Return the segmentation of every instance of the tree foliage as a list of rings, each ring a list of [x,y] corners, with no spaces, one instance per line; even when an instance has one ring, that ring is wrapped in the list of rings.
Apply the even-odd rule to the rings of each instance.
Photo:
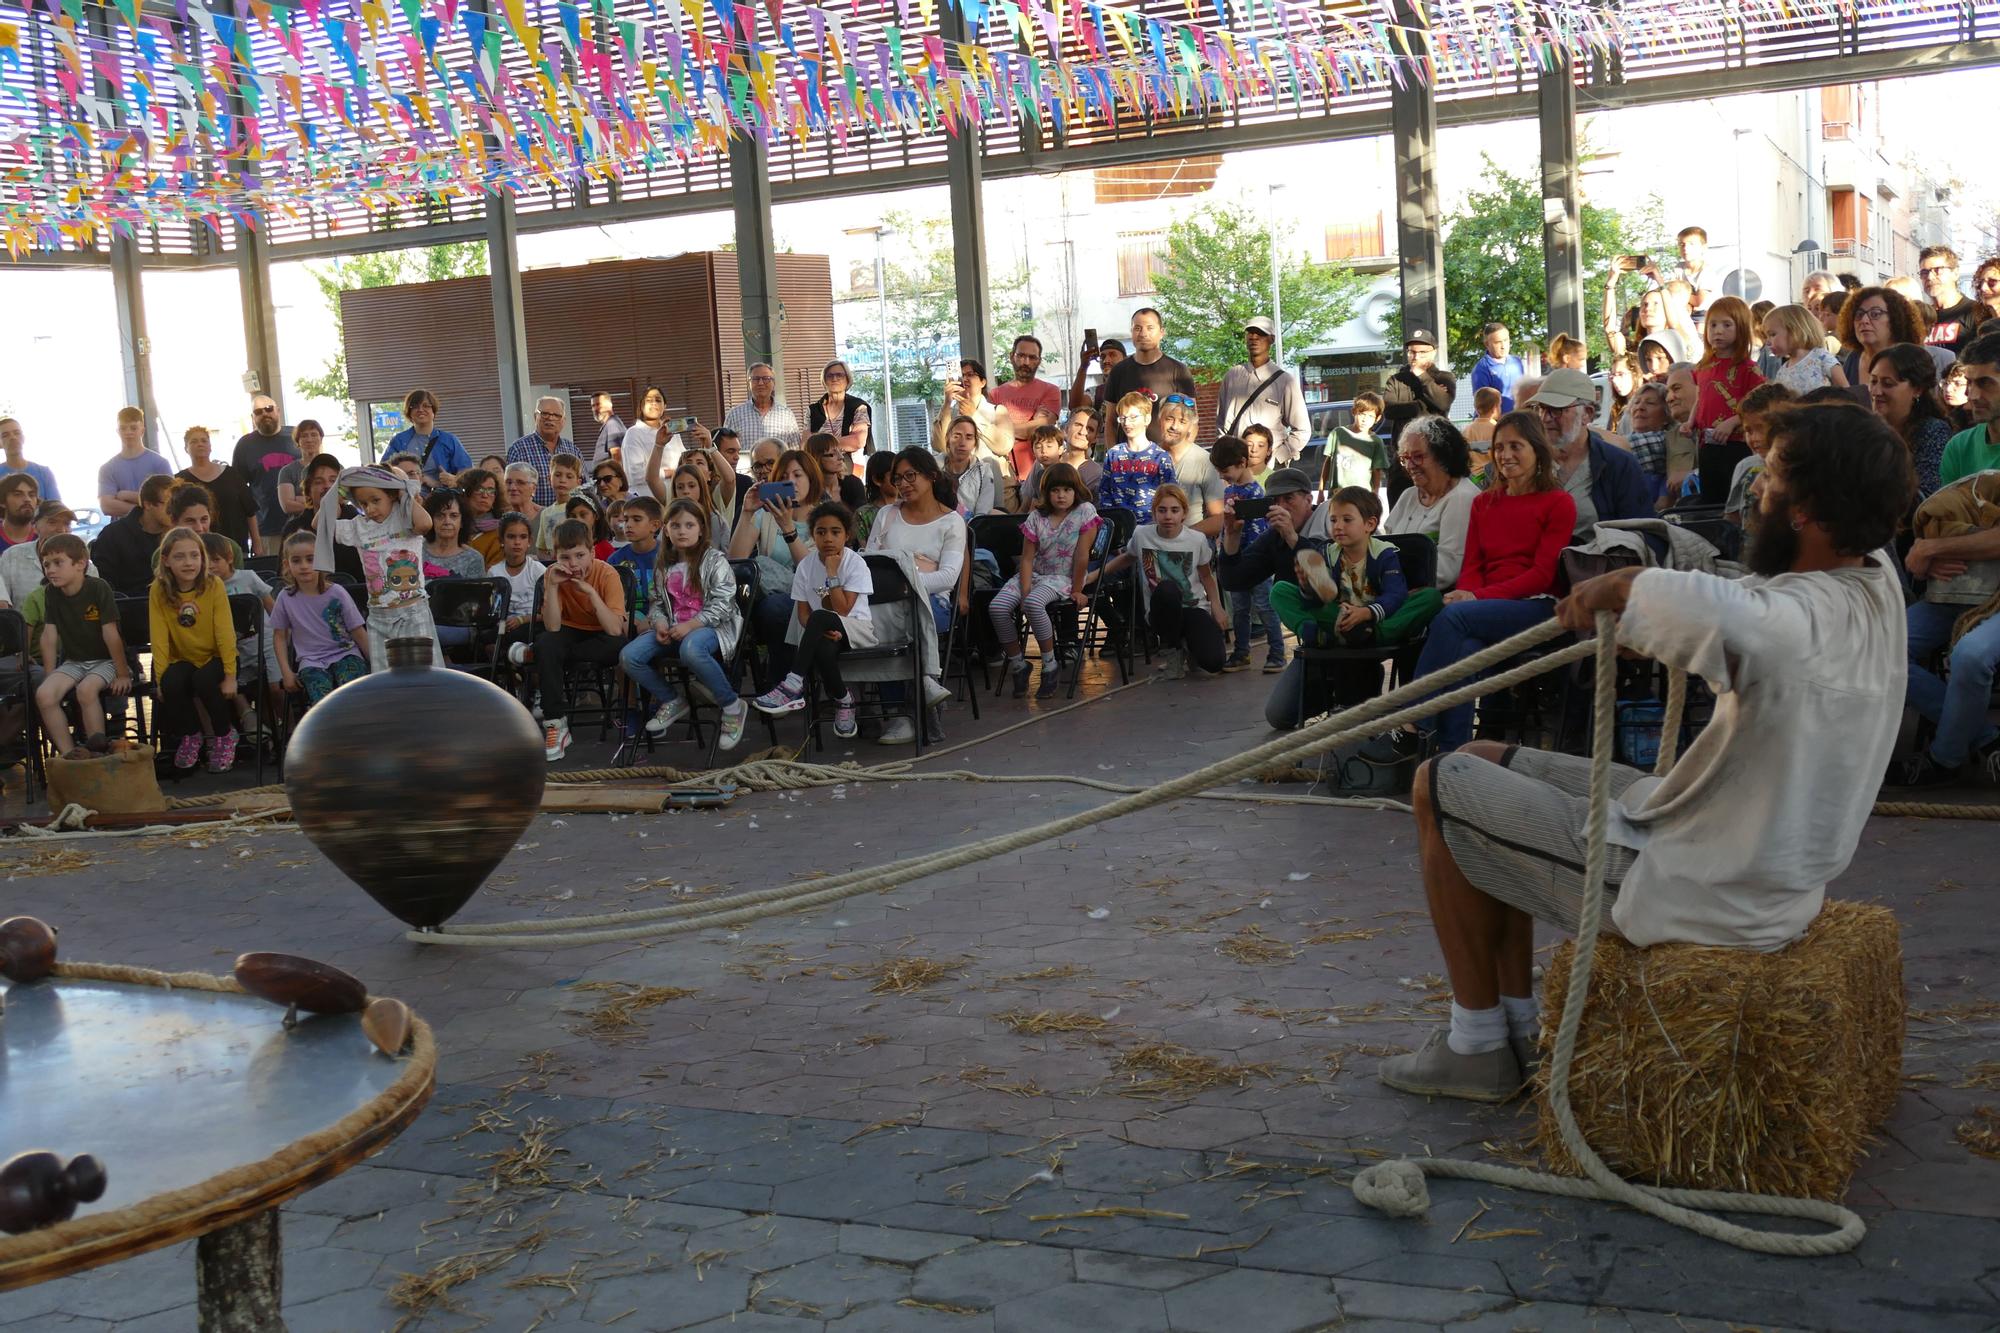
[[[883,220],[894,234],[884,239],[884,285],[887,295],[887,324],[895,397],[899,403],[919,401],[934,405],[942,401],[944,384],[955,375],[960,352],[952,233],[948,219],[891,212]],[[854,375],[854,391],[879,407],[882,401],[883,353],[877,301],[871,296],[853,304],[843,353]],[[989,273],[995,363],[987,368],[999,381],[1007,376],[1006,352],[1017,335],[1030,331],[1025,268]]]
[[[1173,350],[1203,378],[1215,378],[1244,359],[1242,331],[1246,319],[1271,312],[1272,234],[1270,223],[1242,205],[1212,200],[1171,225],[1166,232],[1164,261],[1155,279],[1156,299]],[[1279,269],[1280,320],[1283,346],[1289,355],[1324,341],[1352,317],[1368,281],[1341,264],[1314,262],[1302,255],[1281,255]]]
[[[1547,309],[1540,182],[1530,175],[1507,170],[1486,155],[1479,184],[1445,216],[1443,247],[1447,351],[1454,366],[1469,367],[1480,351],[1482,325],[1495,320],[1508,325],[1517,351],[1530,343],[1544,348],[1554,332],[1581,333],[1588,341],[1594,362],[1601,363],[1608,352],[1601,327],[1601,283],[1613,255],[1642,251],[1672,254],[1671,244],[1660,244],[1659,202],[1654,198],[1631,215],[1585,202],[1580,207],[1586,330],[1551,330]]]
[[[488,274],[488,250],[482,242],[463,242],[421,249],[371,253],[336,259],[329,264],[309,269],[324,299],[337,336],[343,333],[340,299],[341,292]],[[345,404],[351,403],[343,341],[318,374],[295,379],[294,388],[307,397],[330,399]],[[343,413],[336,429],[328,429],[328,436],[354,442],[356,435],[351,413]]]

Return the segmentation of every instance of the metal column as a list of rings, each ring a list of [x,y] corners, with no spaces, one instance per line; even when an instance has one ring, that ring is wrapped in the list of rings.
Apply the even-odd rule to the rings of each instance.
[[[947,166],[954,258],[955,289],[961,356],[980,360],[991,376],[992,325],[983,211],[982,130],[977,123],[961,120],[957,133],[947,138]],[[947,3],[940,12],[941,34],[948,50],[970,40],[961,10]]]
[[[489,289],[491,298],[503,436],[509,444],[527,434],[528,406],[525,398],[531,387],[521,289],[515,207],[511,195],[503,192],[489,193],[485,199],[486,237],[489,255]]]
[[[1391,114],[1402,325],[1405,333],[1422,327],[1438,338],[1438,362],[1447,363],[1442,243],[1435,165],[1437,127],[1435,98],[1429,83],[1408,73],[1392,92]],[[1422,20],[1408,3],[1395,6],[1395,22],[1412,30],[1422,29]]]
[[[779,399],[788,400],[782,349],[784,314],[778,286],[767,147],[760,139],[731,135],[729,153],[730,179],[742,316],[743,366],[767,362],[776,374]],[[729,389],[725,357],[725,400],[733,399],[735,393]],[[747,381],[741,395],[747,398]]]
[[[145,414],[147,446],[161,451],[161,431],[154,395],[143,292],[141,256],[136,242],[129,238],[117,238],[111,242],[109,258],[127,405],[138,407]]]
[[[272,294],[268,253],[262,234],[239,223],[236,230],[236,254],[246,356],[246,391],[267,394],[279,403],[281,421],[285,419],[274,301]]]
[[[1575,130],[1576,100],[1572,59],[1567,51],[1554,49],[1538,73],[1538,91],[1547,327],[1549,334],[1566,333],[1587,340],[1582,275],[1582,240],[1578,196],[1578,162]]]

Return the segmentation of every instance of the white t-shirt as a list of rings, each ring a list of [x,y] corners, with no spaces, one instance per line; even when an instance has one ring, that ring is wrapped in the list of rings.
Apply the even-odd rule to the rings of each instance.
[[[1185,526],[1171,539],[1160,536],[1156,525],[1148,524],[1136,528],[1128,548],[1137,556],[1147,552],[1153,554],[1156,573],[1160,581],[1173,583],[1180,587],[1185,605],[1202,610],[1208,610],[1207,592],[1199,572],[1212,560],[1211,541],[1205,534]]]
[[[1619,932],[1637,946],[1671,941],[1772,951],[1799,937],[1819,912],[1827,883],[1847,868],[1869,814],[1901,722],[1907,670],[1906,623],[1900,582],[1879,555],[1860,568],[1733,581],[1696,573],[1650,569],[1634,579],[1618,642],[1704,678],[1717,695],[1712,721],[1666,778],[1639,778],[1611,805],[1610,842],[1640,851],[1615,898],[1612,915]]]
[[[792,599],[816,609],[822,608],[822,594],[829,588],[840,588],[853,592],[857,597],[851,609],[841,615],[844,620],[868,621],[872,619],[868,600],[873,591],[871,573],[863,556],[850,548],[844,548],[839,574],[829,580],[824,563],[816,551],[797,566],[794,572],[791,591]]]
[[[875,552],[907,552],[914,557],[921,556],[935,563],[936,570],[920,572],[920,585],[926,595],[951,594],[957,589],[963,567],[967,542],[967,524],[958,513],[951,511],[926,524],[916,524],[904,519],[898,506],[885,506],[878,513],[870,529],[867,550]]]
[[[1379,530],[1384,534],[1429,535],[1436,544],[1436,586],[1441,592],[1453,590],[1461,567],[1472,504],[1480,489],[1470,478],[1461,478],[1444,496],[1426,508],[1415,485],[1407,488],[1397,500]]]
[[[627,481],[628,495],[644,496],[652,494],[647,488],[647,479],[657,439],[656,428],[639,423],[627,429],[620,445],[622,464]],[[662,479],[669,483],[684,451],[681,435],[673,434],[666,443],[667,456],[662,465]]]
[[[536,584],[546,572],[546,566],[530,555],[518,574],[510,574],[504,561],[493,564],[487,571],[489,577],[504,578],[510,585],[509,617],[532,616]]]

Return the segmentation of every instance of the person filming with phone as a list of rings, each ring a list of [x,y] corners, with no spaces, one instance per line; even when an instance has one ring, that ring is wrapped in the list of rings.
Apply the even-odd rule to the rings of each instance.
[[[768,652],[773,672],[780,677],[789,671],[793,648],[785,641],[793,605],[790,593],[794,573],[800,561],[810,558],[812,544],[807,517],[823,497],[822,473],[813,458],[802,450],[788,449],[780,453],[770,479],[747,486],[742,514],[734,528],[727,554],[732,561],[754,560],[758,571],[760,593],[752,609],[751,627]],[[758,452],[774,441],[759,442]]]

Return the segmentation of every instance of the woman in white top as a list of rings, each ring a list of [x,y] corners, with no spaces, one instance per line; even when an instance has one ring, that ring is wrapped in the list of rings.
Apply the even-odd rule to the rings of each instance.
[[[1463,558],[1472,503],[1480,491],[1469,475],[1470,457],[1468,444],[1456,426],[1442,416],[1427,416],[1409,423],[1399,437],[1397,458],[1413,483],[1397,500],[1380,527],[1383,534],[1421,534],[1431,536],[1436,546],[1436,586],[1441,593],[1455,587]]]
[[[662,430],[667,406],[662,393],[656,388],[647,388],[641,400],[638,423],[628,428],[620,444],[622,465],[627,481],[627,494],[640,495],[648,494],[648,481],[659,436]],[[679,436],[671,435],[667,442],[670,456],[663,461],[664,474],[670,477],[679,460]]]
[[[912,447],[899,452],[890,474],[890,488],[898,503],[884,506],[876,515],[869,531],[868,552],[907,552],[919,571],[918,584],[930,605],[941,644],[950,631],[964,585],[963,578],[969,545],[967,524],[961,514],[941,501],[936,490],[942,472],[930,450]],[[881,744],[902,744],[913,740],[914,726],[906,716],[885,720]],[[925,680],[926,704],[933,705],[951,696],[934,673]],[[884,701],[893,702],[901,698],[901,686],[883,685]]]

